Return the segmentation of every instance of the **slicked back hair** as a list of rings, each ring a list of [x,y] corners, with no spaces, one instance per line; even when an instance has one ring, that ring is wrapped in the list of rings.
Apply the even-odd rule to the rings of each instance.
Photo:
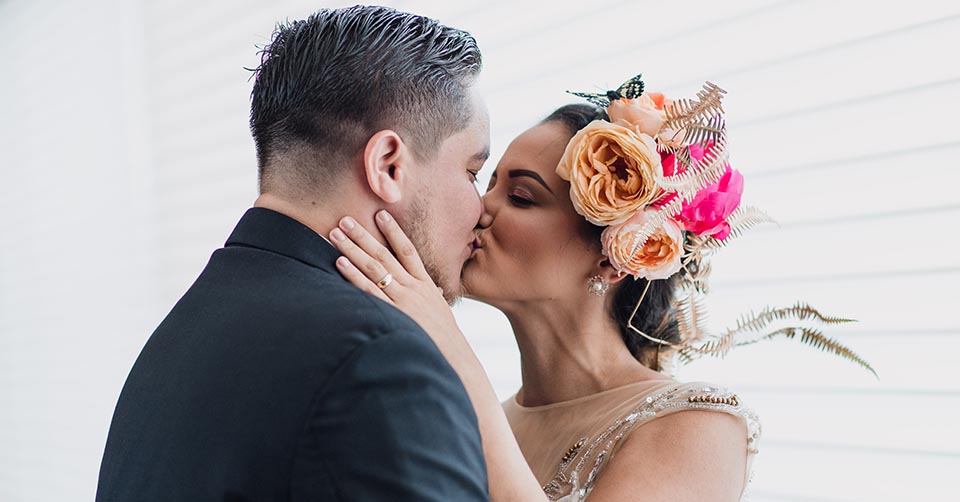
[[[413,150],[419,160],[430,160],[437,152],[441,141],[464,128],[472,117],[469,89],[481,69],[481,54],[471,34],[443,25],[434,20],[384,7],[358,6],[348,8],[320,10],[306,19],[279,24],[270,43],[263,49],[261,63],[256,70],[249,123],[256,144],[261,191],[270,190],[274,180],[288,180],[317,189],[341,176],[340,168],[361,152],[369,138],[379,130],[394,129]],[[288,162],[274,162],[286,155],[294,158]]]

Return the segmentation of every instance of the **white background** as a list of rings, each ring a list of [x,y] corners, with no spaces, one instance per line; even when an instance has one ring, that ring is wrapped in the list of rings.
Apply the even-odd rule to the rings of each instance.
[[[703,361],[682,369],[679,378],[711,380],[737,389],[763,418],[765,435],[755,467],[754,501],[957,500],[954,479],[960,467],[960,383],[954,361],[960,352],[957,310],[960,128],[955,124],[960,106],[960,8],[953,2],[627,2],[623,1],[523,2],[491,0],[468,2],[389,2],[475,33],[485,56],[483,87],[492,115],[493,164],[513,137],[559,105],[575,100],[561,91],[609,88],[642,70],[650,89],[687,97],[708,79],[726,88],[732,162],[746,177],[745,202],[764,208],[782,224],[749,233],[716,258],[711,310],[716,331],[733,322],[741,311],[803,299],[827,311],[862,321],[828,333],[853,347],[879,370],[879,381],[858,367],[789,340],[746,348],[721,362]],[[0,1],[0,502],[92,500],[109,419],[126,375],[146,338],[192,281],[256,195],[255,154],[247,126],[250,85],[248,68],[258,65],[255,45],[267,44],[275,21],[300,18],[327,4],[314,1]],[[456,312],[503,398],[519,386],[517,347],[500,313],[468,301]]]

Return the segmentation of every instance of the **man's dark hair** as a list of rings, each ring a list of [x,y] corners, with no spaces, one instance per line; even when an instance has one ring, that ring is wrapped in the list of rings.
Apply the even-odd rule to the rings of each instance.
[[[469,89],[481,68],[481,54],[471,34],[443,25],[431,19],[383,7],[357,6],[348,8],[320,10],[306,19],[278,25],[269,44],[263,49],[261,64],[256,70],[249,124],[256,144],[261,190],[269,189],[272,179],[286,179],[317,187],[339,176],[338,168],[359,153],[373,133],[386,128],[397,131],[422,161],[435,156],[442,140],[465,127],[470,119]],[[270,172],[274,161],[287,153],[297,156],[292,162],[284,162],[283,172]]]

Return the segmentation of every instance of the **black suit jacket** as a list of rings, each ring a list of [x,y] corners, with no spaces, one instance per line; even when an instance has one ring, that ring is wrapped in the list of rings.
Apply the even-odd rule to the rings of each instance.
[[[162,501],[487,501],[487,481],[476,417],[460,380],[422,329],[403,313],[348,284],[335,269],[336,250],[316,233],[293,219],[266,209],[248,209],[224,247],[214,252],[204,271],[147,341],[125,384],[114,414],[100,470],[97,500],[101,502]]]

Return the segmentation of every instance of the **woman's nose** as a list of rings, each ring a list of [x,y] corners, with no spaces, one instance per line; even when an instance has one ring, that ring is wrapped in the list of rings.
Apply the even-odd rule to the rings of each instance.
[[[492,206],[493,202],[488,193],[481,197],[481,207],[482,209],[480,218],[478,222],[478,228],[487,228],[493,223],[493,208]]]

